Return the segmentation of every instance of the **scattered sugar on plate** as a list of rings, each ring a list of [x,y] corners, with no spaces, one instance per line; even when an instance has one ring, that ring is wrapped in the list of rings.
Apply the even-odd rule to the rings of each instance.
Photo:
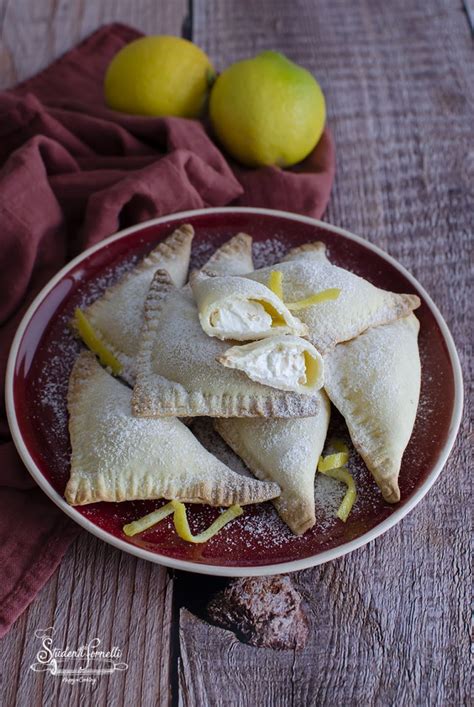
[[[255,241],[253,244],[253,256],[255,269],[270,266],[282,259],[288,250],[288,245],[285,245],[283,241],[275,237],[260,241]]]
[[[55,441],[62,438],[64,450],[56,452],[60,457],[59,462],[66,476],[69,462],[66,447],[68,419],[66,401],[69,373],[81,347],[69,327],[70,312],[55,320],[56,339],[50,345],[52,352],[39,376],[40,404],[49,411],[52,423],[46,431],[47,440],[54,453],[58,446]],[[281,520],[270,502],[260,505],[256,511],[248,511],[210,542],[218,542],[238,552],[240,544],[247,541],[263,551],[295,546],[305,542],[307,535],[296,537]],[[341,525],[335,514],[345,492],[345,486],[316,472],[315,479],[315,503],[317,523],[311,533],[326,533],[330,535],[333,528]],[[351,446],[349,468],[356,481],[358,498],[350,518],[362,517],[372,510],[380,513],[381,503],[379,493],[367,469],[355,451]],[[218,458],[239,474],[252,476],[244,463],[233,452],[213,429],[212,420],[205,418],[196,418],[190,427],[201,443]],[[100,296],[105,290],[133,268],[139,258],[137,254],[107,268],[98,276],[87,281],[80,286],[75,296],[76,304],[84,308]],[[281,238],[274,237],[253,243],[253,253],[256,268],[270,266],[282,258],[289,248]],[[118,522],[123,522],[124,516],[137,517],[143,513],[143,502],[129,502],[125,504],[107,504],[113,507],[110,514]],[[216,249],[210,242],[200,242],[193,248],[192,267],[201,267]],[[348,440],[347,428],[339,415],[334,413],[328,437],[334,434],[343,436]],[[206,517],[206,507],[193,506],[190,516],[191,527],[201,526]],[[431,412],[429,401],[424,401],[422,397],[417,423],[422,425]],[[101,503],[82,511],[92,519],[101,522]],[[407,453],[410,460],[410,448]]]

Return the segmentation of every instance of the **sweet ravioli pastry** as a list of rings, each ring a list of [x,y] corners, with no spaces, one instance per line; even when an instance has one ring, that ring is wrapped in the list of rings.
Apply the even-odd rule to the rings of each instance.
[[[215,421],[215,428],[224,440],[243,461],[258,479],[276,482],[282,490],[280,496],[272,501],[282,519],[295,534],[301,534],[313,526],[316,520],[315,515],[314,484],[316,469],[325,442],[330,416],[330,404],[324,392],[319,391],[320,407],[317,415],[312,417],[288,420],[219,419]]]
[[[295,534],[302,534],[315,524],[314,482],[318,461],[323,449],[330,418],[330,403],[324,391],[320,390],[318,394],[320,398],[320,406],[317,414],[311,417],[292,419],[218,419],[214,424],[217,431],[224,440],[243,461],[258,479],[276,481],[282,490],[280,496],[272,501],[281,518]],[[307,259],[327,261],[325,245],[319,241],[291,249],[284,258],[285,261]]]
[[[140,333],[143,322],[143,308],[147,293],[154,274],[158,268],[166,269],[175,285],[182,286],[186,282],[194,230],[188,223],[176,230],[153,250],[131,271],[124,276],[98,299],[84,310],[84,314],[97,335],[106,347],[122,365],[122,377],[129,382],[133,381],[134,373],[134,359],[138,351]]]
[[[239,233],[221,246],[215,252],[202,268],[202,271],[209,274],[218,275],[242,276],[254,269],[252,254],[252,237],[243,233]]]
[[[381,325],[395,320],[408,314],[420,304],[419,298],[415,295],[393,293],[379,289],[364,279],[348,271],[331,264],[325,259],[323,251],[319,248],[315,250],[320,255],[309,257],[307,251],[295,249],[292,259],[274,266],[262,269],[248,275],[250,279],[267,284],[271,273],[276,270],[282,273],[283,300],[287,303],[301,301],[329,288],[340,290],[339,297],[298,309],[298,318],[309,327],[308,339],[322,353],[329,351],[338,343],[353,339],[370,327]]]
[[[243,417],[282,417],[309,416],[317,413],[319,402],[316,396],[278,390],[253,381],[240,371],[224,367],[216,359],[228,349],[228,343],[206,335],[200,325],[197,307],[190,291],[176,288],[165,271],[160,270],[155,274],[145,305],[145,322],[137,365],[137,378],[132,400],[133,414],[140,417],[182,416]]]
[[[191,432],[178,419],[145,420],[132,417],[130,409],[131,391],[102,368],[91,352],[83,352],[76,362],[71,375],[68,394],[69,424],[72,450],[71,463],[71,475],[65,491],[66,500],[72,505],[80,505],[103,501],[119,502],[127,500],[164,498],[219,506],[240,505],[265,501],[279,495],[279,487],[274,483],[264,483],[236,474],[203,448]]]
[[[210,277],[202,273],[192,273],[191,286],[198,310],[200,323],[205,333],[209,336],[224,340],[231,339],[238,341],[252,341],[279,334],[292,334],[304,336],[308,333],[308,328],[290,312],[278,296],[263,284],[241,277],[232,276]]]
[[[337,346],[325,358],[325,389],[331,401],[344,417],[354,445],[371,472],[385,499],[390,502],[397,502],[400,498],[398,479],[403,454],[412,433],[418,405],[421,380],[421,371],[417,339],[420,324],[414,314],[386,325],[369,329],[354,340]]]
[[[97,300],[83,312],[99,341],[117,360],[122,367],[119,375],[129,383],[133,385],[135,374],[135,358],[137,354],[143,317],[144,304],[153,275],[159,267],[166,269],[176,286],[182,286],[186,280],[189,263],[191,244],[194,234],[193,227],[185,224],[175,231],[170,237],[160,244],[132,270],[111,287]],[[206,271],[213,274],[228,273],[243,274],[253,269],[252,252],[252,238],[240,232],[217,250],[205,265]]]
[[[281,262],[288,262],[298,260],[305,260],[303,261],[313,260],[323,262],[328,262],[326,251],[326,247],[324,243],[319,241],[316,241],[297,246],[289,250],[286,255],[282,258]]]
[[[313,394],[322,387],[324,380],[324,365],[322,357],[312,344],[300,337],[288,335],[277,335],[266,339],[232,347],[216,358],[222,365],[243,371],[248,377],[257,382],[282,390],[292,391],[304,394]]]
[[[252,273],[251,238],[240,233],[218,250],[184,288],[193,229],[184,225],[167,240],[173,256],[162,243],[159,257],[170,262],[155,260],[155,251],[85,312],[90,322],[125,368],[125,378],[136,381],[133,393],[103,370],[90,352],[81,354],[71,374],[68,401],[72,450],[71,477],[65,490],[66,499],[72,504],[152,498],[162,498],[224,506],[272,500],[281,518],[298,535],[315,524],[314,477],[327,433],[331,400],[344,416],[353,442],[388,502],[399,501],[398,478],[402,457],[414,426],[420,389],[420,365],[417,341],[419,322],[411,312],[420,304],[416,296],[386,292],[351,273],[328,263],[324,243],[313,243],[291,249],[280,264]],[[213,416],[216,430],[258,479],[254,480],[235,473],[209,453],[176,417]],[[315,295],[329,289],[341,293],[335,298],[308,305]],[[297,335],[306,334],[310,343]]]

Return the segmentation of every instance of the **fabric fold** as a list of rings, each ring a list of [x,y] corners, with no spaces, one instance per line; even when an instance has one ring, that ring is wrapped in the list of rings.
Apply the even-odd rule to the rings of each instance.
[[[283,208],[320,217],[326,205],[334,173],[334,149],[327,129],[318,146],[302,165],[287,171],[271,168],[250,171],[229,163],[201,122],[176,118],[152,118],[119,114],[105,107],[103,100],[103,77],[109,61],[126,44],[142,34],[119,23],[102,27],[31,79],[0,95],[0,272],[0,381],[4,381],[8,349],[25,308],[42,286],[77,253],[120,229],[162,215],[195,208],[239,204]],[[0,410],[0,637],[26,607],[53,572],[78,529],[30,482],[11,443],[3,401]]]

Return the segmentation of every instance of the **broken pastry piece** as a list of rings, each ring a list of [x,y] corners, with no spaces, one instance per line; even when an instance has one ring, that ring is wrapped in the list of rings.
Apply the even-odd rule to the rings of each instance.
[[[320,400],[320,406],[318,414],[312,417],[290,420],[281,420],[219,419],[214,422],[215,428],[224,440],[243,461],[258,479],[276,482],[281,489],[281,494],[273,502],[281,518],[295,534],[302,534],[315,524],[315,510],[314,481],[318,462],[324,446],[330,417],[330,404],[323,390],[318,393]]]
[[[210,277],[202,273],[193,273],[191,280],[192,291],[198,308],[201,326],[208,336],[239,341],[253,341],[278,334],[294,334],[301,337],[307,334],[307,327],[294,317],[277,295],[264,285],[242,277]]]
[[[368,328],[388,323],[406,315],[419,306],[421,300],[415,295],[393,293],[379,289],[364,279],[348,271],[331,264],[323,257],[304,258],[300,259],[297,254],[296,259],[283,262],[275,266],[256,271],[246,277],[264,284],[268,283],[273,271],[281,272],[282,297],[288,308],[298,312],[298,318],[309,327],[308,340],[323,354],[333,349],[336,344],[355,338]],[[323,294],[328,289],[335,293],[339,290],[338,296],[329,298],[322,296],[321,300],[314,304],[307,304],[319,293]]]
[[[235,346],[229,349],[223,354],[217,357],[218,362],[227,367],[241,370],[251,379],[259,383],[282,390],[292,391],[304,394],[312,394],[321,388],[324,382],[323,365],[323,359],[316,349],[308,341],[296,336],[286,335],[279,335],[262,340],[239,346]]]
[[[221,246],[215,252],[202,268],[201,270],[207,274],[218,275],[243,276],[254,269],[252,255],[252,237],[243,233],[239,233]]]
[[[137,378],[132,400],[133,414],[140,417],[182,416],[189,417],[206,415],[213,417],[296,417],[313,415],[318,412],[319,402],[316,396],[278,390],[252,381],[243,372],[224,367],[215,359],[227,350],[228,344],[205,334],[200,324],[197,307],[190,291],[176,289],[166,272],[160,270],[155,274],[145,305],[145,322],[137,365]]]
[[[279,495],[279,487],[274,483],[262,483],[235,473],[204,449],[191,432],[178,419],[145,420],[132,417],[130,409],[131,390],[104,371],[91,352],[83,352],[75,363],[70,379],[68,396],[69,426],[72,450],[71,463],[71,475],[65,490],[66,500],[72,505],[81,505],[102,501],[120,502],[127,500],[164,498],[220,506],[241,505],[264,501]]]
[[[84,310],[83,314],[95,336],[119,363],[121,367],[120,375],[128,382],[134,382],[134,359],[138,351],[138,345],[143,319],[143,306],[153,276],[158,268],[166,269],[171,279],[179,288],[186,282],[194,230],[191,225],[185,224],[176,230],[153,250],[131,271],[125,275],[115,284],[106,290],[104,294]]]
[[[421,368],[417,341],[419,326],[417,318],[412,314],[386,325],[369,329],[352,341],[339,345],[325,357],[325,389],[332,402],[345,418],[353,444],[363,459],[379,487],[385,500],[394,503],[400,500],[398,480],[402,457],[412,433],[417,411],[421,380]]]

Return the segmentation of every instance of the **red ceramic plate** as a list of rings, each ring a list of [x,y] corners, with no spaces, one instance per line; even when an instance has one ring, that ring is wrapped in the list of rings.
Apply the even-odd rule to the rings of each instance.
[[[381,250],[352,234],[313,219],[282,212],[259,209],[220,208],[183,213],[145,223],[119,233],[86,252],[66,266],[38,296],[23,319],[13,343],[8,366],[6,390],[8,416],[15,444],[28,469],[41,488],[60,508],[83,527],[114,546],[148,560],[181,569],[218,575],[257,575],[291,571],[322,563],[362,546],[395,524],[419,502],[439,475],[453,444],[460,422],[462,406],[462,380],[458,358],[449,330],[429,296],[409,273]],[[170,518],[141,535],[128,539],[121,530],[124,524],[162,505],[162,501],[93,504],[72,509],[62,498],[69,472],[69,444],[65,398],[69,373],[80,346],[74,339],[67,325],[75,306],[91,301],[138,259],[182,222],[191,222],[195,230],[193,265],[200,266],[221,243],[242,230],[254,237],[256,267],[276,262],[289,247],[315,240],[325,241],[331,261],[364,277],[375,285],[395,292],[418,293],[423,304],[417,312],[421,325],[419,342],[422,362],[422,390],[417,422],[403,461],[400,480],[402,501],[394,506],[385,503],[360,458],[353,451],[350,464],[358,485],[359,499],[345,525],[334,516],[344,491],[337,483],[318,474],[316,481],[317,524],[300,538],[292,535],[269,503],[247,507],[244,514],[205,545],[191,545],[177,538]],[[229,464],[238,467],[239,462],[220,441],[212,438],[204,421],[198,419],[193,428],[196,434]],[[217,514],[217,510],[196,505],[189,508],[190,526],[196,533],[208,525]],[[348,437],[342,419],[334,412],[331,432]]]

